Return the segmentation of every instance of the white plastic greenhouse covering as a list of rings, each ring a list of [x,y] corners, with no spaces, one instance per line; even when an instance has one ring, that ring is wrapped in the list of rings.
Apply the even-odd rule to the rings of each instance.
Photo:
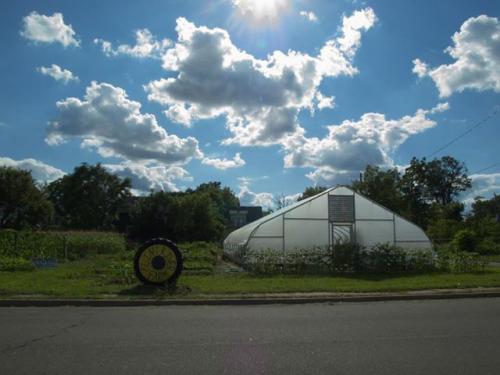
[[[317,247],[329,247],[339,243],[353,242],[365,247],[369,248],[379,243],[390,243],[408,249],[432,248],[431,242],[422,229],[391,211],[346,187],[339,186],[327,190],[319,194],[288,206],[236,230],[229,234],[224,242],[224,251],[227,256],[235,260],[240,259],[248,251],[270,249],[288,251],[295,249],[307,249]]]

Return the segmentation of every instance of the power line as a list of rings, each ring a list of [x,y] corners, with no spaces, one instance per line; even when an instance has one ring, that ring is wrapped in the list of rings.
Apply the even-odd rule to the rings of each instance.
[[[433,156],[439,152],[443,150],[458,140],[471,132],[494,117],[498,114],[500,110],[500,106],[496,106],[495,108],[490,114],[479,121],[467,130],[454,138],[443,146],[438,149],[426,157],[429,158]]]
[[[476,171],[470,174],[475,174],[483,172],[496,166],[500,165],[500,162],[498,162],[489,166]]]

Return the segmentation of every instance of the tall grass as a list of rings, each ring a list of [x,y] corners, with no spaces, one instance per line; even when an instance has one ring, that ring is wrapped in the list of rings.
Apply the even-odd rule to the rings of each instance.
[[[79,259],[94,254],[111,254],[126,250],[126,243],[125,239],[121,234],[109,232],[60,232],[26,231],[0,230],[0,256],[23,258],[27,259],[32,258],[52,258],[72,260]]]

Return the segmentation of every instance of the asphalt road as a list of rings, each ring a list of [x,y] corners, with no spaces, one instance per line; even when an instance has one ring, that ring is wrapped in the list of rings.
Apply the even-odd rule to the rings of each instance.
[[[236,306],[191,306],[94,308],[88,307],[38,308],[0,308],[0,374],[163,374],[429,374],[500,374],[500,298],[454,300],[296,305]]]

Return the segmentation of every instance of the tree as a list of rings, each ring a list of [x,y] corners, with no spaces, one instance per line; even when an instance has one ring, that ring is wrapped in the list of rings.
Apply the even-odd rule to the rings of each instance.
[[[421,159],[413,158],[401,179],[401,190],[404,196],[406,211],[410,219],[423,226],[426,227],[431,220],[435,219],[436,206],[447,206],[452,207],[450,211],[456,210],[457,207],[450,206],[459,194],[471,187],[471,180],[467,175],[467,169],[464,164],[450,156],[445,156],[440,159],[435,159],[429,162],[424,158]]]
[[[20,170],[10,167],[0,167],[0,228],[6,228],[19,229],[47,224],[50,220],[52,214],[53,208],[51,204],[46,198],[43,193],[36,185],[29,171]]]
[[[471,180],[467,175],[467,169],[464,164],[450,156],[445,156],[440,159],[434,159],[428,163],[424,157],[420,160],[413,158],[410,163],[410,165],[405,171],[402,181],[404,187],[414,191],[416,187],[423,200],[428,203],[435,203],[445,205],[453,202],[458,195],[471,187]]]
[[[50,199],[53,203],[57,214],[61,221],[61,225],[67,228],[78,229],[112,229],[118,217],[118,212],[131,196],[130,190],[131,184],[129,179],[122,179],[115,175],[110,173],[99,164],[93,166],[85,163],[74,169],[73,173],[67,175],[51,183],[47,188]]]
[[[232,207],[239,207],[240,203],[238,198],[229,187],[221,188],[221,183],[213,181],[214,182],[203,183],[198,186],[194,191],[196,193],[207,193],[219,212],[226,221],[229,222],[229,209]],[[187,193],[191,193],[188,190]]]
[[[401,178],[399,172],[396,168],[393,169],[383,170],[376,166],[368,165],[365,169],[362,180],[360,181],[353,181],[352,186],[355,191],[396,212],[401,213],[403,206],[403,196],[400,187],[400,180]]]
[[[175,225],[178,238],[183,241],[218,241],[222,239],[224,228],[224,220],[211,198],[209,194],[197,192],[197,193],[186,195],[179,198],[179,213],[176,219]]]
[[[161,191],[159,192],[152,192],[149,196],[139,198],[139,202],[132,213],[130,235],[135,238],[146,239],[146,238],[165,237],[173,240],[177,240],[175,233],[176,227],[175,222],[176,218],[179,213],[179,207],[178,198],[170,193]]]
[[[488,218],[500,219],[500,195],[495,194],[492,198],[488,200],[481,199],[481,197],[476,197],[472,206],[472,210],[471,219],[476,220],[485,218],[490,217]]]
[[[154,192],[143,198],[132,215],[131,235],[136,238],[146,238],[159,236],[168,238],[174,241],[220,241],[224,230],[224,223],[223,218],[211,198],[209,193],[192,191],[189,193],[183,194],[164,192]]]
[[[311,187],[306,187],[306,188],[303,193],[302,193],[298,199],[298,201],[300,201],[318,194],[328,189],[326,188],[328,187],[320,186],[309,186]]]

